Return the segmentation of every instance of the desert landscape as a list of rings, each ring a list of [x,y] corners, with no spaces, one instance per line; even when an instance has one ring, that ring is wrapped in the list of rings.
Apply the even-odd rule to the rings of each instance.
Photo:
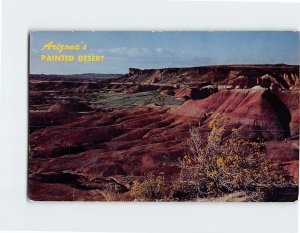
[[[39,201],[49,200],[56,201],[294,201],[298,199],[299,133],[299,65],[266,64],[264,65],[226,65],[179,68],[144,69],[130,68],[127,74],[106,75],[102,74],[62,75],[29,75],[29,146],[28,169],[28,199]]]

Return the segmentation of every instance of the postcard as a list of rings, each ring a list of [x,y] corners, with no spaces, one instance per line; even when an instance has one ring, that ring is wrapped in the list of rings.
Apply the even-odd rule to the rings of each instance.
[[[29,106],[28,199],[38,201],[74,201],[213,202],[290,202],[298,199],[299,168],[299,32],[283,31],[167,31],[163,32],[139,31],[94,31],[32,31],[29,38]]]

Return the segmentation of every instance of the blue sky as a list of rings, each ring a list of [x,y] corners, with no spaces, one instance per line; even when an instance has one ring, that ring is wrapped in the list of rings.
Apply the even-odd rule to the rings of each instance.
[[[276,63],[299,64],[299,32],[62,32],[64,31],[57,32],[54,31],[50,32],[30,32],[30,73],[57,74],[103,73],[127,73],[129,67],[142,68],[185,67],[224,64],[271,64]],[[76,61],[72,62],[44,62],[40,61],[41,54],[59,54],[55,51],[47,52],[41,50],[44,44],[51,42],[65,44],[77,44],[86,43],[88,47],[86,51],[65,51],[60,54],[67,55],[105,55],[105,61],[93,63],[92,62],[80,63]]]

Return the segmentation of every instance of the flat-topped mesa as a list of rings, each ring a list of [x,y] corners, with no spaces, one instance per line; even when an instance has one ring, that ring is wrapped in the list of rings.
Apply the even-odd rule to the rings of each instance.
[[[129,68],[129,70],[128,74],[131,75],[141,74],[143,70],[135,68]]]
[[[129,73],[121,77],[118,81],[123,82],[129,82],[145,84],[164,84],[169,85],[180,84],[192,87],[203,86],[203,83],[215,85],[231,85],[235,88],[249,88],[260,85],[266,88],[270,88],[272,84],[283,89],[292,89],[299,88],[299,65],[271,64],[260,65],[225,65],[205,66],[195,67],[173,68],[147,69],[129,68]]]

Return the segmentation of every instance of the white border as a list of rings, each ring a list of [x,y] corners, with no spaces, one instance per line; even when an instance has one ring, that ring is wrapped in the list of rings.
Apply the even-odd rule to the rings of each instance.
[[[28,31],[33,30],[213,30],[299,30],[300,22],[300,9],[299,4],[275,3],[228,3],[184,1],[150,1],[132,0],[128,1],[76,0],[69,1],[55,0],[48,1],[36,0],[3,0],[2,64],[0,90],[0,225],[0,230],[51,230],[91,231],[148,232],[168,232],[251,233],[255,232],[266,233],[292,233],[297,232],[297,225],[298,207],[297,203],[181,203],[111,203],[29,202],[26,197],[27,173],[27,113]]]

